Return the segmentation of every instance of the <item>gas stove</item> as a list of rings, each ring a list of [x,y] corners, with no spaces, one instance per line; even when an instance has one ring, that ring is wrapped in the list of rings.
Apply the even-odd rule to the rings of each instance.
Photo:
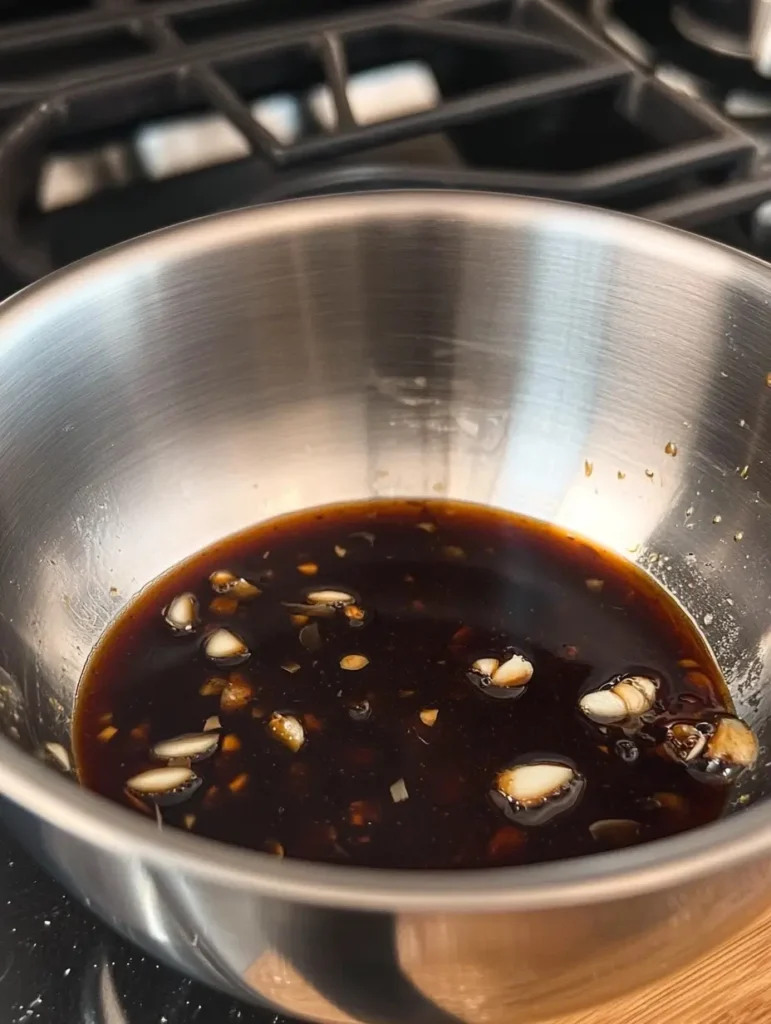
[[[771,0],[327,0],[57,0],[0,0],[0,297],[80,257],[149,230],[221,210],[311,194],[368,189],[417,187],[478,189],[564,198],[632,212],[701,233],[771,259]],[[11,838],[0,833],[0,889],[6,896],[0,931],[0,1002],[8,1022],[44,1021],[53,1024],[171,1024],[279,1021],[270,1011],[250,1009],[188,981],[126,945],[44,875]]]

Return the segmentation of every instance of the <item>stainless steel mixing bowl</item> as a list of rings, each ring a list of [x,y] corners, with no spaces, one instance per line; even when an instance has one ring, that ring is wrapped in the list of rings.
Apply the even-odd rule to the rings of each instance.
[[[445,495],[500,505],[554,521],[636,558],[681,599],[710,639],[738,706],[768,743],[771,553],[771,267],[718,246],[635,219],[549,202],[468,194],[428,193],[340,197],[237,212],[163,231],[92,258],[29,289],[0,308],[0,629],[1,691],[0,789],[9,799],[3,816],[41,860],[106,921],[158,957],[230,993],[322,1021],[517,1023],[573,1009],[639,985],[699,955],[771,902],[771,811],[762,799],[770,785],[766,751],[723,822],[644,847],[561,864],[456,874],[379,872],[277,860],[164,829],[80,789],[39,756],[46,742],[67,743],[74,691],[87,654],[111,617],[146,582],[202,545],[264,517],[314,503],[372,495]]]

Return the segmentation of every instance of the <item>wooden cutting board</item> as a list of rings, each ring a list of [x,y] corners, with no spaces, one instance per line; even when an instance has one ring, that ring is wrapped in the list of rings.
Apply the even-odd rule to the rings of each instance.
[[[709,957],[657,984],[596,1009],[564,1017],[555,1018],[548,1024],[771,1024],[771,911],[738,936],[722,946]]]
[[[597,1008],[551,1019],[540,1024],[771,1024],[771,910],[764,917],[715,951],[712,955],[656,984]],[[283,959],[270,953],[261,957],[246,973],[246,978],[256,989],[286,1008],[288,1015],[340,1019],[340,1011],[329,1004]],[[355,1020],[342,1016],[353,1024]]]

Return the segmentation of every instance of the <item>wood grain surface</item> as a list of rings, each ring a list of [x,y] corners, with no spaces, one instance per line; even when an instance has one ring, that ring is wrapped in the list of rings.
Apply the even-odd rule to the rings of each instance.
[[[539,1024],[771,1024],[771,910],[766,915],[706,958],[656,984],[610,1002],[601,1007],[551,1019]],[[341,1024],[356,1024],[356,1020],[329,1003],[280,956],[272,952],[263,956],[246,971],[245,980],[269,999],[282,1006],[287,1014],[331,1021]],[[512,1016],[511,1024],[525,1024],[528,1017]]]
[[[771,1024],[771,911],[756,923],[722,946],[707,958],[659,983],[607,1004],[601,1008],[552,1019],[548,1024],[676,1024]]]

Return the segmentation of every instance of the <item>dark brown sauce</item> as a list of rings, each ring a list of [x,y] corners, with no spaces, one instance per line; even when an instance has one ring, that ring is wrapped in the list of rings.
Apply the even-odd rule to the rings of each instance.
[[[725,805],[727,787],[707,785],[661,753],[668,721],[684,718],[695,722],[731,709],[725,686],[709,651],[688,618],[655,582],[629,562],[540,522],[479,506],[433,501],[373,500],[305,511],[273,520],[211,546],[145,589],[110,628],[90,658],[78,693],[74,733],[76,763],[83,784],[113,799],[156,814],[153,800],[127,795],[126,780],[165,763],[150,754],[154,744],[185,733],[200,733],[206,720],[218,715],[222,727],[214,756],[190,765],[201,785],[180,802],[158,809],[164,823],[229,843],[308,859],[394,868],[473,868],[554,860],[663,836],[716,819]],[[547,822],[496,793],[496,779],[508,765],[541,760],[573,766],[577,785]],[[585,692],[631,673],[655,680],[656,705],[632,727],[594,725],[578,708]],[[522,654],[534,667],[528,685],[502,689],[471,669],[477,658],[506,659]],[[251,655],[237,666],[214,666],[202,648],[213,626],[224,626],[243,640]],[[175,636],[162,614],[175,596],[189,590],[198,597],[201,622],[192,633]],[[328,617],[297,618],[310,592],[332,588],[355,595],[354,611],[336,607]],[[242,602],[214,592],[208,576],[224,569],[255,584],[262,593]],[[285,746],[268,725],[275,712],[295,717],[304,734],[299,751]],[[367,659],[366,667],[347,671],[340,664],[350,654]],[[634,825],[596,829],[590,827],[606,819],[629,819]]]

